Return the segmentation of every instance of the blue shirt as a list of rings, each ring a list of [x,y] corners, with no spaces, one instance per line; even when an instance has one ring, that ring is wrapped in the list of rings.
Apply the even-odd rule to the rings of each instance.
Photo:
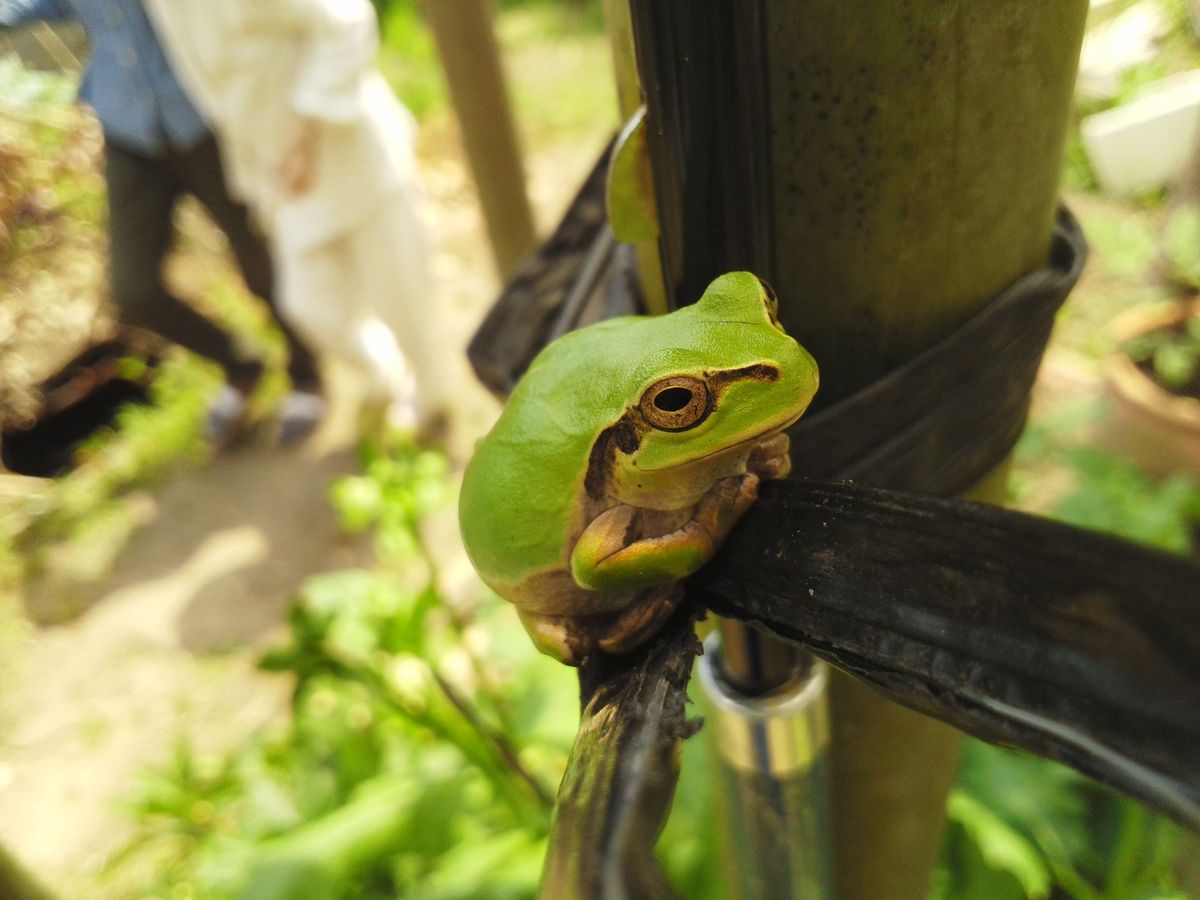
[[[76,18],[82,22],[91,43],[91,54],[78,96],[95,110],[107,140],[144,156],[157,157],[169,148],[188,149],[207,135],[209,128],[176,78],[140,0],[0,0],[0,28],[11,27],[30,21]]]

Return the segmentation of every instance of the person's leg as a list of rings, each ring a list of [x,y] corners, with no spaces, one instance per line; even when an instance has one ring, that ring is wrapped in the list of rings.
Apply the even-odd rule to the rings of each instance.
[[[161,160],[148,159],[110,143],[105,150],[105,171],[109,194],[110,284],[121,322],[143,328],[219,363],[232,383],[253,379],[262,367],[256,360],[242,358],[231,336],[164,288],[161,267],[172,238],[172,210],[182,189]]]
[[[366,378],[377,395],[391,394],[404,377],[404,361],[395,338],[388,327],[365,302],[361,273],[355,262],[353,243],[342,235],[314,246],[296,249],[277,235],[271,246],[276,269],[279,310],[320,353],[337,358]]]
[[[439,310],[428,268],[429,246],[413,205],[402,191],[397,191],[353,231],[354,263],[359,272],[367,302],[395,335],[416,381],[417,415],[422,419],[430,419],[446,412],[449,368],[440,326]]]
[[[178,155],[175,162],[187,190],[195,195],[208,209],[228,240],[248,289],[267,303],[276,323],[283,333],[289,350],[288,372],[296,389],[302,391],[319,391],[320,379],[316,360],[310,348],[279,312],[272,262],[266,240],[252,225],[247,207],[230,197],[216,141],[211,135],[198,145]]]

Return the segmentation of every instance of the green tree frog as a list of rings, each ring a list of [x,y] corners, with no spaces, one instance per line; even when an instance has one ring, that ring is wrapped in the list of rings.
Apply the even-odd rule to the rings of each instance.
[[[697,303],[665,315],[623,317],[584,327],[551,343],[532,362],[491,431],[480,441],[463,477],[459,523],[469,557],[487,586],[514,604],[537,648],[571,665],[594,651],[627,652],[653,635],[682,599],[681,581],[709,560],[739,518],[755,500],[760,479],[784,477],[790,469],[786,429],[804,412],[818,386],[816,362],[779,324],[774,294],[752,273],[736,272],[717,277]]]

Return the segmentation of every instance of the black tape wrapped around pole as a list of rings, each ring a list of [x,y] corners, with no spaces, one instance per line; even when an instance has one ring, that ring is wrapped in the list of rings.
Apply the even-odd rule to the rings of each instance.
[[[851,484],[795,480],[765,484],[760,498],[711,564],[693,582],[715,612],[758,624],[784,639],[799,642],[904,704],[937,717],[971,734],[1065,762],[1200,830],[1200,564],[1102,535],[986,505],[883,490]]]
[[[1086,242],[1077,221],[1065,207],[1059,208],[1047,264],[1017,280],[947,338],[862,390],[817,413],[805,416],[791,429],[793,473],[814,478],[860,479],[894,488],[942,494],[959,494],[980,480],[1009,453],[1023,430],[1033,383],[1057,312],[1081,274],[1086,258]]]

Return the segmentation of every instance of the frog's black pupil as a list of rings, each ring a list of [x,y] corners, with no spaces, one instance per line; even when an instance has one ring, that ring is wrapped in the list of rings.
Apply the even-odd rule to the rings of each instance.
[[[673,412],[681,410],[691,402],[693,396],[691,390],[680,387],[672,387],[664,390],[655,396],[654,405],[659,409],[666,412]]]

